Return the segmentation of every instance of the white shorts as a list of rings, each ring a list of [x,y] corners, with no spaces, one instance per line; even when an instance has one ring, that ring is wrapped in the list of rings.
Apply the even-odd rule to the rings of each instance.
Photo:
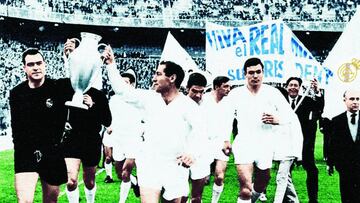
[[[204,178],[209,175],[210,175],[210,162],[205,160],[196,160],[192,166],[190,168],[190,176],[192,180],[196,180]]]
[[[106,131],[103,136],[103,140],[102,141],[104,146],[109,147],[113,147],[114,142],[115,138],[114,140],[114,135],[109,135]]]
[[[125,138],[113,144],[113,159],[116,161],[121,161],[125,159],[126,158],[132,159],[136,159],[139,154],[139,151],[141,143],[140,143],[139,139],[127,139]]]
[[[212,155],[214,158],[214,159],[223,161],[228,162],[229,160],[229,156],[226,156],[222,150],[224,145],[224,141],[214,140],[211,141],[211,145],[210,149],[212,149]]]
[[[235,164],[255,164],[259,169],[263,170],[271,168],[272,166],[273,148],[271,140],[271,136],[268,136],[268,139],[261,138],[261,139],[257,138],[240,136],[238,135],[234,141],[232,146],[233,150]]]
[[[147,156],[143,156],[136,160],[137,168],[138,183],[140,187],[151,188],[151,189],[160,190],[164,189],[163,198],[169,201],[183,196],[187,196],[189,192],[189,186],[188,181],[189,173],[189,169],[183,167],[178,165],[175,160],[171,161],[159,161],[158,159],[150,158]]]

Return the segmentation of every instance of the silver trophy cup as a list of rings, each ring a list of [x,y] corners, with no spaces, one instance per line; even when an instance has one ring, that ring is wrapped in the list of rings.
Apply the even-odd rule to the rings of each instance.
[[[79,46],[72,52],[68,56],[65,60],[65,67],[69,67],[71,84],[75,92],[72,98],[72,101],[67,101],[64,105],[74,107],[85,109],[89,109],[83,102],[83,94],[90,89],[95,78],[97,71],[96,70],[102,66],[103,62],[101,59],[101,56],[98,50],[99,46],[107,46],[104,44],[98,44],[102,37],[93,33],[81,32],[81,40],[75,39],[80,42]]]

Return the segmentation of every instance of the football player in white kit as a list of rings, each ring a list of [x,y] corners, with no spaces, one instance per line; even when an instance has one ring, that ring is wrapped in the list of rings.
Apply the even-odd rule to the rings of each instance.
[[[111,128],[110,135],[106,135],[112,139],[112,146],[113,158],[115,161],[115,167],[118,178],[122,180],[120,187],[120,198],[119,203],[125,203],[132,183],[135,185],[137,184],[136,178],[130,174],[135,165],[135,160],[139,152],[142,140],[143,127],[142,124],[142,113],[136,108],[122,100],[120,96],[115,94],[111,98],[109,104],[113,118],[113,122]],[[136,84],[136,76],[133,70],[130,69],[121,74],[122,78],[131,88],[135,88]],[[134,191],[136,196],[136,191]]]
[[[288,116],[296,116],[280,92],[275,88],[262,83],[263,77],[264,66],[261,60],[257,58],[249,58],[244,65],[244,73],[246,81],[244,86],[234,89],[229,95],[224,102],[231,109],[229,112],[237,112],[237,117],[239,133],[234,140],[233,145],[233,150],[234,158],[237,169],[240,186],[239,196],[237,202],[242,203],[256,202],[260,194],[266,187],[270,178],[270,169],[272,165],[274,139],[278,125],[287,124],[294,121]],[[231,126],[230,117],[234,115],[229,113],[228,125]],[[252,181],[253,173],[256,173],[254,181]],[[299,122],[296,119],[294,122]]]
[[[231,87],[229,78],[225,76],[217,76],[213,81],[213,89],[210,94],[206,94],[203,99],[202,108],[206,109],[204,117],[206,121],[207,131],[211,146],[209,152],[215,161],[215,177],[212,194],[212,203],[217,203],[219,200],[224,187],[224,180],[227,164],[231,150],[230,137],[232,133],[228,133],[231,128],[227,130],[228,125],[225,123],[226,119],[222,118],[224,108],[221,102],[229,93]]]
[[[196,161],[190,168],[190,177],[192,185],[191,194],[191,203],[202,203],[202,195],[206,180],[206,179],[210,174],[210,165],[213,160],[213,158],[209,152],[207,151],[210,147],[209,142],[206,131],[203,131],[201,136],[199,136],[198,144],[199,148],[198,149],[202,152]],[[195,72],[190,75],[186,86],[188,94],[186,95],[198,104],[200,109],[200,114],[207,110],[202,108],[201,109],[202,97],[205,92],[205,88],[207,84],[207,80],[206,80],[205,76],[200,73]],[[183,197],[181,202],[187,202],[188,197]]]
[[[110,46],[106,46],[104,53],[105,61],[112,86],[115,93],[120,96],[128,103],[143,111],[145,123],[144,128],[144,141],[142,147],[142,153],[136,160],[138,180],[142,202],[158,202],[160,199],[161,190],[164,190],[163,197],[166,202],[180,202],[182,196],[186,196],[189,190],[188,179],[189,171],[188,167],[192,165],[197,156],[197,150],[193,140],[199,134],[201,122],[196,104],[190,99],[179,92],[180,85],[184,77],[184,70],[178,65],[169,61],[160,62],[153,78],[153,91],[145,90],[136,90],[128,87],[124,81],[119,78],[114,60],[114,56]]]

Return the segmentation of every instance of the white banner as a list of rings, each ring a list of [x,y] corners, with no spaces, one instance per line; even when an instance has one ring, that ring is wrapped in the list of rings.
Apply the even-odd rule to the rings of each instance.
[[[345,111],[346,107],[343,100],[343,95],[345,91],[351,89],[355,89],[360,90],[360,76],[357,75],[360,68],[360,7],[350,21],[346,26],[343,32],[333,48],[324,62],[323,66],[327,67],[331,70],[333,74],[333,78],[330,84],[326,89],[325,96],[325,107],[323,116],[326,117],[331,118]]]
[[[294,76],[302,78],[305,82],[317,77],[320,84],[324,85],[328,84],[331,76],[316,60],[308,50],[293,33],[287,25],[280,20],[275,20],[242,27],[227,27],[211,23],[207,23],[206,28],[206,65],[207,71],[210,71],[214,77],[220,75],[228,76],[232,80],[232,84],[243,84],[245,78],[243,72],[243,64],[248,58],[257,57],[263,61],[264,65],[264,82],[285,82],[289,77]]]

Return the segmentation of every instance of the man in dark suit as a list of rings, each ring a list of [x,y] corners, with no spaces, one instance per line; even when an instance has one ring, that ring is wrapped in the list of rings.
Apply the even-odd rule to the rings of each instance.
[[[312,203],[317,202],[318,192],[318,170],[315,164],[314,151],[315,142],[317,127],[317,122],[320,117],[324,107],[324,97],[319,90],[317,80],[314,78],[311,82],[311,87],[315,94],[311,97],[307,96],[306,95],[304,99],[299,93],[302,84],[302,80],[297,77],[290,77],[286,83],[286,91],[282,91],[285,97],[295,111],[299,119],[301,125],[302,131],[304,137],[303,141],[302,164],[307,173],[307,177],[306,182],[308,194],[309,202]]]
[[[332,119],[332,133],[330,137],[329,145],[328,158],[327,162],[329,175],[333,175],[333,165],[339,173],[341,199],[343,203],[349,203],[360,202],[360,151],[359,105],[360,101],[360,91],[356,90],[349,90],[344,93],[344,100],[347,110]]]

